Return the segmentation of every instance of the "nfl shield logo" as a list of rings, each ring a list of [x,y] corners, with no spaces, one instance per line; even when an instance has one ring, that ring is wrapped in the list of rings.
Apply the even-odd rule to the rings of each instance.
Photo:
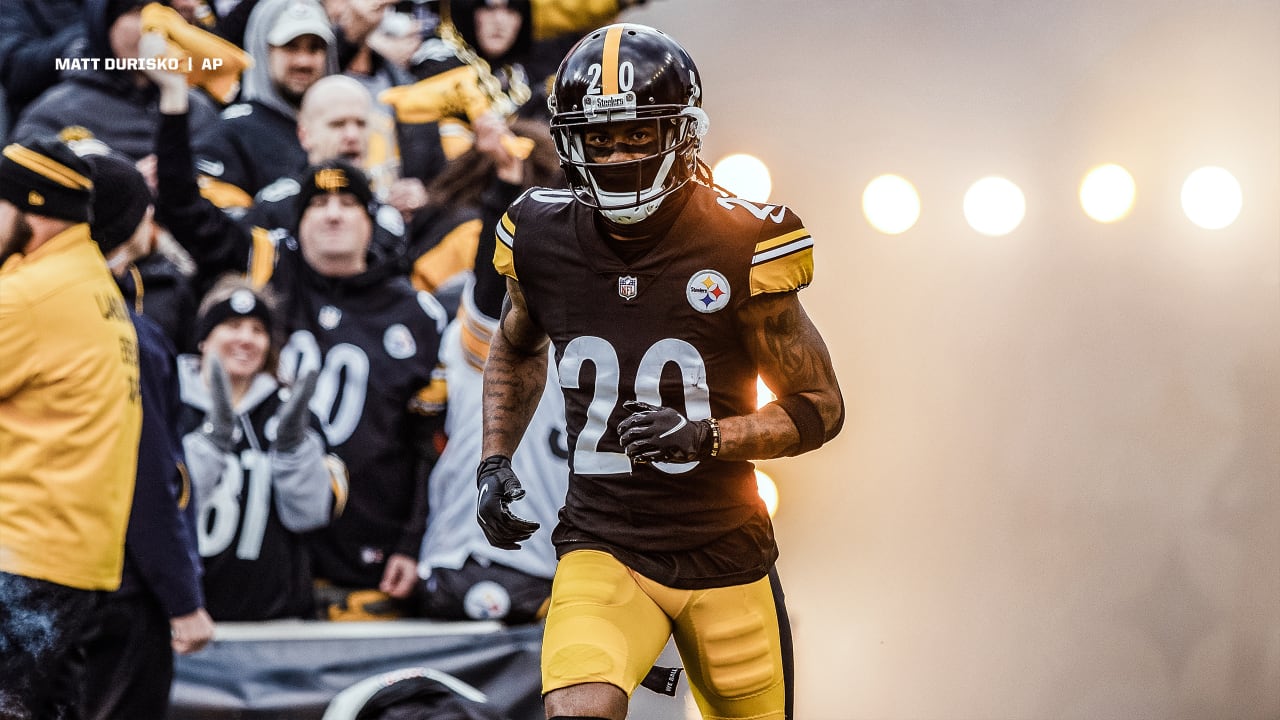
[[[637,278],[633,276],[623,276],[618,278],[618,293],[624,300],[632,300],[637,294]]]

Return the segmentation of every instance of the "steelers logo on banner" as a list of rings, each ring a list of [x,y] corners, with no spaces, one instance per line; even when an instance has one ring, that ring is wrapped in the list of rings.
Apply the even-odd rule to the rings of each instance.
[[[496,582],[486,580],[477,583],[468,590],[463,601],[464,609],[468,617],[478,620],[500,619],[506,617],[511,607],[511,600],[507,590]]]
[[[730,297],[730,289],[729,284],[724,276],[718,272],[708,269],[698,271],[692,276],[687,286],[686,293],[690,305],[696,310],[703,313],[711,313],[721,310],[728,304]]]

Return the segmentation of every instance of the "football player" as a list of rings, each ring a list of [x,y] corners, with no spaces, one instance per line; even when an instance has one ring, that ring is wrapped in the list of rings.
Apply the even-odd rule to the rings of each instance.
[[[574,45],[559,68],[551,99],[551,129],[570,189],[533,188],[511,204],[499,227],[494,264],[507,278],[508,294],[484,370],[484,458],[478,469],[477,518],[493,545],[514,549],[538,527],[511,509],[525,493],[509,462],[541,395],[549,340],[565,400],[571,471],[566,499],[553,538],[559,557],[542,649],[543,703],[551,720],[622,720],[629,698],[672,635],[684,661],[694,697],[705,717],[790,719],[792,703],[791,639],[775,564],[778,553],[770,518],[757,492],[752,461],[809,452],[835,437],[843,422],[843,402],[825,344],[800,303],[798,292],[813,278],[812,239],[799,218],[786,206],[748,202],[717,190],[697,153],[708,127],[701,78],[685,48],[657,29],[625,22],[596,30]],[[758,375],[779,398],[757,410]]]

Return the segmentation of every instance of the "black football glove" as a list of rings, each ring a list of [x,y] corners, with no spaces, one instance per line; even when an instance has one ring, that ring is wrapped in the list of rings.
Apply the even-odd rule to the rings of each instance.
[[[710,456],[713,441],[711,424],[708,420],[690,421],[672,408],[654,406],[643,402],[631,400],[623,403],[623,408],[632,413],[620,423],[617,429],[624,451],[632,460],[643,463],[660,462],[691,462]]]
[[[478,496],[477,501],[477,520],[490,544],[501,549],[519,550],[518,543],[529,539],[539,528],[541,524],[520,518],[510,511],[509,504],[525,497],[525,492],[511,466],[510,458],[500,455],[494,455],[484,459],[480,464],[477,471]]]

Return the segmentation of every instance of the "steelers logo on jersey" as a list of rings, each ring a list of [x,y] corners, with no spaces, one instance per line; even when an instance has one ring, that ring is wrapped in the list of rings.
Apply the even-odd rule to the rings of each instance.
[[[721,310],[728,304],[731,294],[729,284],[724,276],[718,272],[709,269],[705,269],[697,272],[691,277],[686,290],[686,296],[691,306],[696,310],[703,313],[711,313]]]
[[[319,311],[317,320],[321,327],[327,330],[332,330],[336,328],[341,321],[342,311],[331,305],[324,305]]]
[[[416,351],[416,344],[410,330],[404,324],[396,323],[386,329],[383,339],[386,352],[395,359],[405,359],[413,356]]]

